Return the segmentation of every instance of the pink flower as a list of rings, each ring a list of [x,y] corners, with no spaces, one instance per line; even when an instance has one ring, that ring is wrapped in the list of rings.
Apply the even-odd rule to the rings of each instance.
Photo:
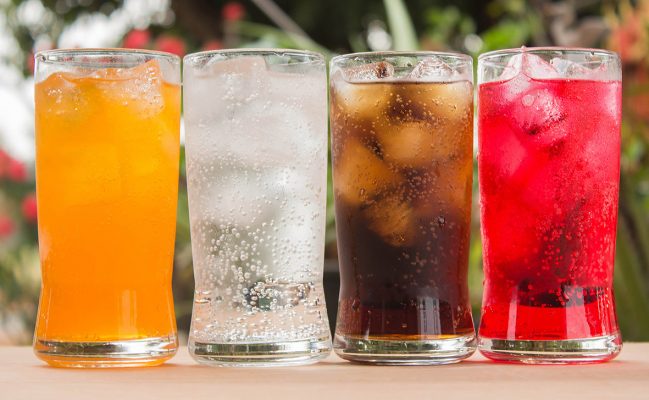
[[[17,182],[24,182],[27,177],[27,171],[25,165],[21,162],[17,160],[13,159],[9,159],[7,166],[7,175],[10,180]]]
[[[0,238],[5,238],[9,236],[14,232],[15,228],[14,222],[8,216],[4,215],[0,215]]]
[[[222,9],[222,14],[223,18],[227,21],[236,21],[240,20],[244,17],[245,13],[245,8],[238,2],[232,1],[225,4]]]
[[[223,44],[220,40],[216,39],[212,39],[203,43],[202,50],[205,51],[214,50],[218,50],[223,48]]]
[[[162,35],[157,38],[154,46],[157,50],[174,54],[182,57],[186,53],[185,43],[179,38],[174,36],[166,35]]]
[[[21,204],[21,210],[24,217],[27,221],[32,223],[37,221],[37,204],[35,195],[36,194],[33,193],[26,195]]]
[[[147,47],[151,39],[151,35],[149,30],[132,30],[124,37],[123,42],[123,47],[127,48],[142,49]]]

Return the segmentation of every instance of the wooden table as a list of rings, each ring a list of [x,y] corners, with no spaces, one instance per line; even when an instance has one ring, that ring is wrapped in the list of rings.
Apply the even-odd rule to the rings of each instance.
[[[255,400],[280,399],[286,400],[343,399],[367,400],[382,399],[408,400],[431,399],[449,400],[464,399],[542,399],[546,400],[649,399],[649,343],[627,343],[618,359],[606,364],[563,366],[537,366],[496,364],[476,355],[464,362],[455,365],[416,367],[388,367],[355,365],[333,356],[315,366],[249,369],[214,368],[196,365],[188,355],[186,348],[182,348],[177,356],[165,365],[152,368],[89,370],[59,369],[48,367],[33,356],[30,347],[0,347],[0,400],[37,399],[168,399],[222,399]]]

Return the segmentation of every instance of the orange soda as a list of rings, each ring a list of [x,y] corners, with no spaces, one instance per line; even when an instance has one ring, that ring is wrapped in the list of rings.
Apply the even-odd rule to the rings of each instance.
[[[164,81],[159,61],[152,60],[132,68],[100,68],[86,75],[56,71],[35,85],[36,120],[36,171],[39,243],[42,273],[42,287],[34,342],[37,355],[51,364],[62,366],[90,366],[85,361],[111,364],[156,365],[173,356],[178,346],[171,286],[176,219],[179,155],[180,85]],[[141,348],[142,358],[137,354],[124,357],[112,355],[103,360],[101,354],[118,349]],[[79,350],[96,346],[97,353]]]

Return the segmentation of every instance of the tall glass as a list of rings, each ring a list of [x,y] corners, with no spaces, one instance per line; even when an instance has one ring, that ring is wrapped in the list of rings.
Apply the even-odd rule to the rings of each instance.
[[[244,366],[268,366],[311,363],[328,356],[331,344],[322,283],[323,278],[327,153],[327,104],[325,63],[322,55],[303,51],[247,49],[197,53],[184,57],[184,104],[186,128],[186,153],[190,218],[195,279],[195,297],[189,343],[190,353],[198,362],[215,365]]]
[[[479,169],[485,277],[479,348],[491,359],[535,363],[591,362],[611,359],[620,352],[621,342],[614,306],[613,282],[620,162],[621,82],[620,60],[616,54],[601,50],[553,48],[523,48],[482,54],[479,59]]]
[[[172,357],[176,353],[177,339],[171,285],[176,219],[179,149],[180,93],[180,58],[167,53],[110,49],[47,50],[36,55],[35,113],[36,131],[36,172],[39,244],[42,272],[42,286],[34,343],[35,355],[52,365],[68,367],[100,367],[157,365]]]
[[[467,275],[471,211],[473,110],[472,59],[466,55],[428,52],[414,53],[387,52],[351,54],[334,58],[331,63],[331,116],[333,171],[341,288],[334,347],[339,356],[354,361],[391,364],[435,364],[456,362],[471,355],[476,347],[467,283]]]

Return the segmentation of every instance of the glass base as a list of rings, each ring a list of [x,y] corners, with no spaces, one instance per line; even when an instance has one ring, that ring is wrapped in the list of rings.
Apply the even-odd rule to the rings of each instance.
[[[476,351],[476,338],[474,334],[443,339],[425,340],[403,340],[369,339],[336,334],[334,348],[337,355],[344,359],[357,362],[384,365],[428,365],[456,363],[471,356]]]
[[[263,367],[284,366],[303,365],[315,363],[327,357],[331,350],[331,341],[328,336],[315,339],[280,342],[259,343],[209,343],[197,342],[190,339],[189,346],[190,354],[198,363],[215,366],[242,367]]]
[[[483,338],[479,338],[479,350],[486,357],[498,361],[532,364],[572,364],[601,362],[613,359],[620,352],[622,345],[620,334],[613,335],[584,339],[562,340],[506,340]]]
[[[87,368],[133,367],[152,366],[161,364],[175,355],[178,345],[177,336],[164,337],[132,340],[101,342],[71,342],[36,339],[34,343],[34,351],[37,357],[54,367]]]

